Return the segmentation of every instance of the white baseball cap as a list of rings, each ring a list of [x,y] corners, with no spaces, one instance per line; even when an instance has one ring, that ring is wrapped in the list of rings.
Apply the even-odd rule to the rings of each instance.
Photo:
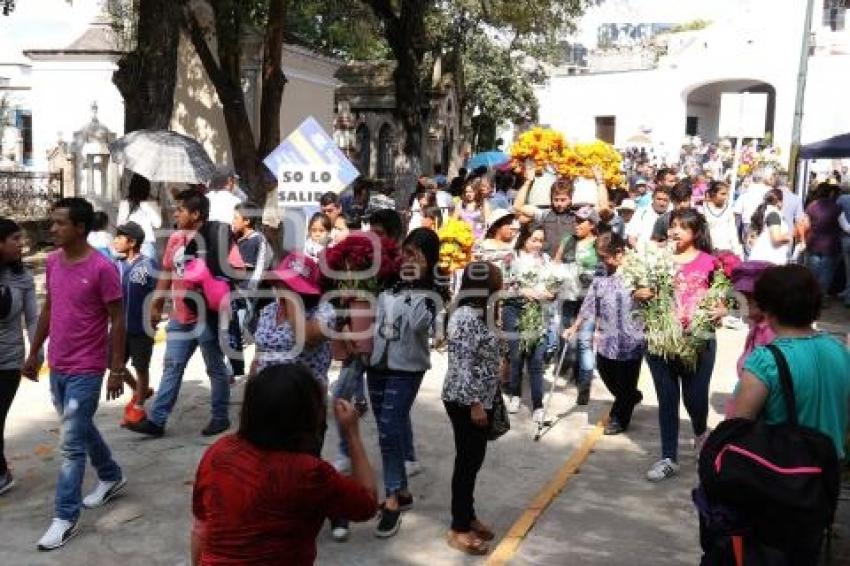
[[[636,204],[634,200],[630,198],[625,198],[617,208],[619,210],[629,210],[633,211],[636,210]]]

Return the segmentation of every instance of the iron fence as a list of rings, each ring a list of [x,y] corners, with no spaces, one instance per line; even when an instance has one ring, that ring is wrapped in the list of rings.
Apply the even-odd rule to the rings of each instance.
[[[51,205],[64,195],[63,178],[61,171],[56,173],[15,171],[11,172],[0,172],[0,215],[12,218],[16,220],[37,220],[48,218]]]

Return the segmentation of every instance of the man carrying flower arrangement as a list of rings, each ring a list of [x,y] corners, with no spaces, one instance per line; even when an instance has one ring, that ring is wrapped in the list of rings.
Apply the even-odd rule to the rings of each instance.
[[[519,215],[524,215],[542,224],[544,233],[543,252],[554,254],[557,246],[567,234],[573,233],[575,228],[575,217],[571,209],[573,190],[573,185],[571,181],[565,178],[559,179],[553,184],[550,190],[550,197],[551,209],[543,210],[533,205],[527,205],[529,193],[536,177],[535,170],[530,168],[525,171],[524,182],[516,196],[513,208],[514,212]]]
[[[560,242],[569,234],[573,234],[575,230],[576,219],[572,209],[574,188],[573,179],[565,177],[559,178],[552,186],[550,190],[550,210],[543,210],[533,205],[527,205],[529,193],[537,174],[534,169],[527,168],[525,172],[525,180],[516,197],[513,208],[515,213],[525,215],[542,224],[545,238],[543,251],[551,256],[555,253]],[[609,218],[611,214],[608,193],[602,171],[599,167],[593,167],[597,187],[596,210],[603,219]]]

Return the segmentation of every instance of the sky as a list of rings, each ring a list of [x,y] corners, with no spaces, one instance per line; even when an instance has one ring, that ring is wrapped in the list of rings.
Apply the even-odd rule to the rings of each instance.
[[[99,0],[60,0],[17,0],[15,11],[7,17],[0,16],[0,60],[8,60],[10,55],[9,51],[37,48],[62,48],[82,34],[88,24],[98,12]]]
[[[763,13],[776,13],[774,0],[604,0],[600,5],[588,11],[578,24],[578,29],[575,38],[586,46],[595,46],[598,26],[604,23],[632,22],[637,23],[679,23],[697,19],[707,19],[721,25],[725,22],[764,21]],[[23,0],[17,0],[17,8],[10,17],[0,17],[0,61],[10,59],[9,52],[30,48],[62,48],[79,36],[98,11],[101,0]]]
[[[716,24],[737,23],[748,20],[763,21],[764,10],[771,10],[772,0],[604,0],[600,5],[587,11],[579,23],[577,32],[574,37],[581,43],[588,47],[596,45],[598,26],[604,23],[681,23],[699,19],[709,20]]]

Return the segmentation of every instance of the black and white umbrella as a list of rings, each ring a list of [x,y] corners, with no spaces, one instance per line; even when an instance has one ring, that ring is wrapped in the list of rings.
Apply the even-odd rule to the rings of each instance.
[[[207,184],[215,172],[215,166],[202,145],[196,140],[172,131],[160,130],[137,130],[122,137],[108,145],[113,160],[152,182],[166,182],[196,184]]]

